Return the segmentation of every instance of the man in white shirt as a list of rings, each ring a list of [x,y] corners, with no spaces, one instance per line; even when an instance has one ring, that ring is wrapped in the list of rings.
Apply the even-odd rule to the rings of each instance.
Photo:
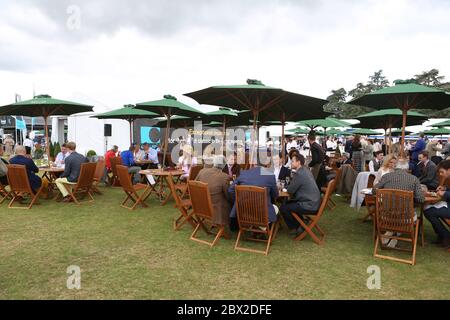
[[[24,146],[26,150],[26,154],[30,155],[32,150],[33,145],[33,141],[30,139],[28,135],[27,135],[24,141],[23,142],[23,146]]]
[[[376,152],[375,153],[375,158],[373,159],[369,162],[369,172],[374,173],[378,172],[378,170],[382,167],[384,156],[384,155],[382,151],[378,151]]]
[[[377,140],[376,139],[373,145],[373,151],[374,153],[380,151],[382,151],[382,147],[381,143]]]
[[[61,147],[61,152],[58,153],[55,159],[55,163],[59,166],[64,165],[65,161],[65,160],[69,155],[70,153],[68,152],[67,145],[64,143]]]
[[[290,152],[292,148],[293,149],[297,149],[297,142],[295,138],[293,137],[291,137],[289,142],[287,144],[286,149],[287,147],[287,152]]]
[[[334,139],[330,137],[326,142],[326,145],[327,151],[335,151],[337,147],[337,144],[335,140],[334,142]]]

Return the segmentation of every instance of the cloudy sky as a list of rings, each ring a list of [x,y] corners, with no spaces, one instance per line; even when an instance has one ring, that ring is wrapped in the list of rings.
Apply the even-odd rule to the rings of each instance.
[[[31,98],[35,87],[36,94],[45,93],[60,98],[95,104],[97,112],[115,108],[126,104],[158,99],[168,93],[178,96],[184,93],[218,84],[241,84],[248,78],[260,79],[266,84],[304,94],[325,98],[331,89],[342,87],[350,89],[358,82],[365,81],[372,72],[382,68],[390,80],[406,78],[425,70],[437,68],[450,79],[450,0],[378,0],[374,1],[252,0],[67,0],[0,0],[0,105],[12,102],[16,92],[24,99]]]

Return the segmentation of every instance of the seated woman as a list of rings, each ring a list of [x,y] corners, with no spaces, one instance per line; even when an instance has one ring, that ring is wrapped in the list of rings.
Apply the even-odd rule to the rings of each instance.
[[[286,180],[287,177],[290,177],[291,173],[291,170],[282,164],[281,157],[281,155],[274,155],[272,158],[272,164],[274,172],[275,177],[277,181],[280,180]]]
[[[391,154],[384,160],[383,164],[376,174],[375,180],[374,181],[374,185],[375,185],[381,180],[382,176],[390,172],[393,172],[395,169],[397,161],[397,157],[395,155]]]
[[[190,170],[192,166],[197,164],[197,158],[193,155],[193,151],[191,145],[187,145],[183,147],[182,153],[178,161],[178,168],[182,170],[184,172],[182,176],[181,175],[181,180],[186,180],[188,179]]]

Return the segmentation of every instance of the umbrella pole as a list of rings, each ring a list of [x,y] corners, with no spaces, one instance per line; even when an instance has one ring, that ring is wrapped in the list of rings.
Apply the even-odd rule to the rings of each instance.
[[[285,114],[283,111],[282,118],[282,144],[281,142],[282,150],[282,163],[284,166],[285,162],[286,155],[285,148]]]
[[[405,107],[403,108],[402,109],[402,114],[403,118],[402,127],[402,140],[400,152],[401,152],[401,158],[404,158],[405,156],[404,150],[405,132],[407,116],[407,111],[408,111],[406,107]]]
[[[255,147],[254,143],[256,134],[257,126],[257,113],[255,110],[253,113],[253,129],[252,136],[253,138],[251,144],[251,150],[250,154],[249,163],[250,167],[252,167],[255,148]]]
[[[223,148],[222,152],[225,156],[226,154],[226,118],[224,115],[223,124],[223,139],[222,148]]]
[[[46,116],[44,116],[44,122],[45,132],[46,152],[48,159],[49,162],[50,160],[50,156],[49,141],[48,124],[48,117]]]
[[[393,153],[392,152],[392,127],[390,124],[389,129],[388,140],[389,146],[388,144],[389,154]]]
[[[165,136],[164,148],[162,149],[164,150],[163,157],[163,162],[162,166],[165,167],[165,162],[168,145],[168,135],[170,128],[170,122],[171,118],[170,113],[166,115],[167,120]]]
[[[132,134],[133,130],[133,120],[130,119],[129,121],[130,137],[130,146],[131,146],[133,142],[133,138]]]

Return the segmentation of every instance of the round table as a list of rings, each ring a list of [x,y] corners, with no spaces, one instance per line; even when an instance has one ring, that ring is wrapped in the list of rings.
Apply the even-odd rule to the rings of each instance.
[[[51,194],[55,187],[55,180],[64,172],[64,168],[60,167],[39,167],[39,171],[43,173],[42,178],[46,178],[48,181],[48,198],[51,198]]]
[[[165,205],[169,199],[173,196],[170,188],[166,197],[164,191],[165,184],[169,185],[168,178],[173,179],[174,176],[178,178],[184,175],[184,171],[180,170],[175,170],[153,169],[143,170],[139,171],[139,174],[144,175],[151,175],[157,178],[155,180],[155,185],[151,186],[152,189],[150,193],[155,192],[158,196],[161,202],[161,205]],[[173,181],[178,184],[179,179]]]

